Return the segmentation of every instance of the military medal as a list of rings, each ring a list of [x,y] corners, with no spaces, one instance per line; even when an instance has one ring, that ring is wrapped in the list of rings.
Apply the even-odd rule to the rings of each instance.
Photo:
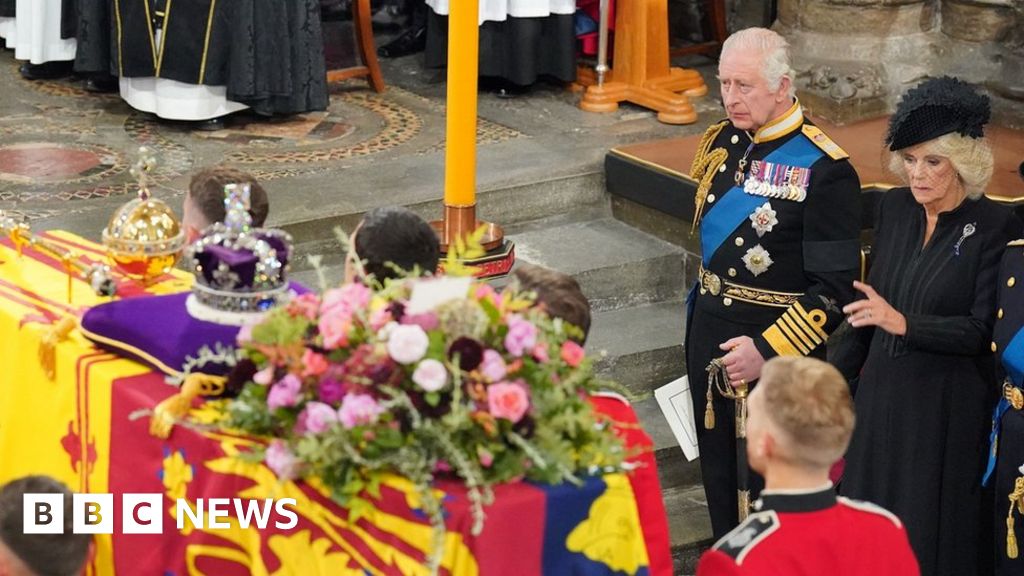
[[[762,161],[752,161],[750,175],[743,184],[745,192],[752,195],[802,202],[806,199],[806,191],[809,184],[810,174],[810,169]]]
[[[769,253],[759,244],[748,250],[742,258],[746,268],[756,277],[765,272],[773,263]]]
[[[776,211],[771,207],[770,202],[765,202],[762,206],[758,207],[749,217],[753,227],[759,237],[763,237],[765,233],[772,231],[774,225],[778,224],[777,215]]]
[[[743,185],[745,178],[745,174],[744,172],[747,165],[747,159],[754,146],[752,141],[748,146],[743,156],[738,162],[737,169],[734,175],[734,179],[736,186]]]

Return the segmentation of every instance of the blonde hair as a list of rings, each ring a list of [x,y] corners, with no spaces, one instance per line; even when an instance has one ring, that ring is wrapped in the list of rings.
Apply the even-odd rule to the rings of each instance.
[[[823,361],[812,358],[783,356],[774,358],[765,363],[757,390],[762,399],[762,409],[767,420],[780,435],[782,456],[794,464],[812,468],[828,467],[844,455],[851,438],[855,422],[854,410],[847,383],[835,367]]]
[[[972,199],[977,199],[983,195],[992,177],[994,160],[990,147],[985,138],[973,138],[953,132],[923,143],[927,153],[948,158],[956,171],[964,187],[967,196]],[[889,170],[898,176],[906,183],[910,183],[901,157],[905,149],[890,152],[889,161]]]
[[[789,44],[785,38],[772,30],[764,28],[753,27],[738,31],[728,37],[722,45],[721,57],[734,50],[741,50],[759,53],[763,55],[762,76],[772,91],[778,90],[783,77],[790,79],[790,86],[787,94],[790,98],[796,95],[795,78],[795,73],[790,64]]]

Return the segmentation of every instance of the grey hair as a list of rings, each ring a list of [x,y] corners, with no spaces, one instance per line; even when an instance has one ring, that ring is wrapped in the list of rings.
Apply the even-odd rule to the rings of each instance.
[[[943,135],[924,143],[924,147],[928,154],[944,157],[949,159],[963,184],[967,196],[972,199],[977,199],[983,195],[992,177],[994,161],[990,146],[985,138],[971,138],[954,132]],[[909,183],[902,157],[904,150],[890,152],[889,169],[902,178],[904,182]]]
[[[791,67],[788,41],[781,35],[769,29],[756,27],[741,30],[729,36],[723,44],[721,52],[722,57],[732,50],[739,50],[759,53],[763,55],[762,75],[772,92],[778,89],[783,78],[790,78],[790,86],[787,95],[792,98],[796,95],[795,78],[795,72]]]

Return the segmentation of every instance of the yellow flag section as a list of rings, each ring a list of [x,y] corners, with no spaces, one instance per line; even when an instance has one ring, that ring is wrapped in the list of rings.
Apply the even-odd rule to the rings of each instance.
[[[0,242],[0,366],[5,367],[0,373],[0,484],[29,474],[45,474],[65,482],[73,492],[107,492],[110,425],[110,383],[116,378],[148,372],[148,368],[97,349],[74,329],[61,337],[51,351],[54,364],[53,378],[49,377],[40,358],[44,342],[63,318],[76,319],[84,309],[110,299],[97,296],[84,280],[71,278],[71,303],[68,299],[68,276],[61,262],[26,245],[20,255],[8,239]],[[126,293],[171,293],[189,288],[191,277],[178,272],[145,289],[114,272],[114,279]],[[98,262],[106,261],[102,247],[67,233],[48,233],[46,237],[86,259]],[[97,566],[112,569],[110,537],[98,537]]]

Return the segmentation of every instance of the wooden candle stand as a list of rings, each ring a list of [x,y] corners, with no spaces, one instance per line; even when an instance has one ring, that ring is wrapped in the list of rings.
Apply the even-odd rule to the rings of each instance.
[[[598,86],[596,74],[589,66],[578,68],[577,84],[587,87],[579,106],[584,110],[594,112],[610,112],[616,110],[620,102],[628,101],[657,111],[659,121],[670,124],[689,124],[697,121],[697,114],[688,98],[706,95],[708,88],[697,70],[670,67],[667,0],[629,0],[616,4],[616,18],[613,68],[606,76],[603,85]]]

